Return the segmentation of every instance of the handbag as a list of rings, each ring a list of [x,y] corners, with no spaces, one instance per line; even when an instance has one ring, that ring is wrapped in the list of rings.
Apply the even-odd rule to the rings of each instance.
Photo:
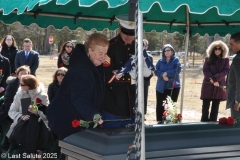
[[[25,146],[26,133],[27,129],[28,121],[23,121],[25,120],[20,119],[15,127],[14,127],[12,132],[9,138],[9,142],[13,144],[14,145],[18,145]]]

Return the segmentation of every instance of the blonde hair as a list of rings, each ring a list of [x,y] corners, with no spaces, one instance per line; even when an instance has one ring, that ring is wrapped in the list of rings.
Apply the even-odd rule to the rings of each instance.
[[[87,40],[84,44],[85,45],[85,49],[86,53],[88,53],[88,49],[90,48],[94,49],[96,45],[102,46],[105,47],[107,46],[108,48],[109,44],[107,37],[102,34],[98,33],[93,33],[93,34],[89,36]]]

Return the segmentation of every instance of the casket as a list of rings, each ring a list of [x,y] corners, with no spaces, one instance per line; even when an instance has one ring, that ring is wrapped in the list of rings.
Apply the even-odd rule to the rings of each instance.
[[[228,160],[238,159],[240,156],[240,125],[235,125],[231,126],[227,125],[220,125],[217,123],[189,123],[187,124],[157,125],[146,126],[145,133],[145,145],[146,151],[145,158],[151,160],[170,160],[175,159],[175,160],[214,159]],[[81,132],[71,135],[58,143],[61,148],[61,152],[65,154],[68,160],[73,160],[77,159],[84,160],[122,160],[126,159],[127,152],[130,145],[132,145],[135,137],[134,129],[122,128],[98,128],[96,129],[88,129],[83,132]],[[134,150],[131,154],[130,159],[134,160]]]

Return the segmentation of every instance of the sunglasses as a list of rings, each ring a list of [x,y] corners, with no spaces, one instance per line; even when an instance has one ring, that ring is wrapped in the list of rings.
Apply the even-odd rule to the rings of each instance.
[[[61,73],[57,73],[57,76],[63,76],[64,78],[65,74]]]
[[[219,48],[214,48],[215,51],[220,50],[221,51],[223,49]]]
[[[163,52],[170,52],[172,50],[166,50]]]
[[[21,84],[19,85],[23,86],[25,86],[27,85]]]
[[[66,45],[67,48],[73,48],[73,46]]]

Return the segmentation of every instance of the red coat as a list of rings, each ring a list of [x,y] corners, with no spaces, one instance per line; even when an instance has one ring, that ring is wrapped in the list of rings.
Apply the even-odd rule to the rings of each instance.
[[[226,100],[226,93],[222,88],[218,87],[216,87],[212,84],[211,84],[209,79],[211,78],[214,82],[218,82],[220,86],[226,86],[226,76],[229,70],[229,58],[225,58],[219,59],[216,63],[212,64],[208,64],[208,56],[207,58],[206,56],[205,61],[203,68],[204,79],[203,80],[200,99],[219,99],[222,101]]]

